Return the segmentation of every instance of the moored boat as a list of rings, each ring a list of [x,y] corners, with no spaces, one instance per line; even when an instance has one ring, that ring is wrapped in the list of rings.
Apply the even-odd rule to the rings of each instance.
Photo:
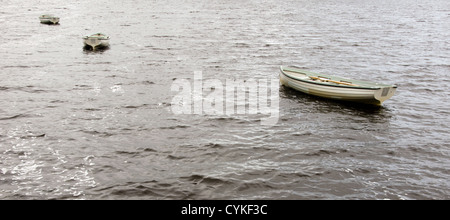
[[[86,47],[87,46],[92,47],[93,50],[95,50],[98,48],[105,48],[110,46],[109,42],[110,38],[110,37],[104,34],[100,33],[97,33],[92,35],[83,37],[83,41]]]
[[[282,85],[308,94],[326,98],[377,105],[381,105],[385,101],[392,97],[397,89],[397,85],[389,85],[366,81],[356,80],[321,74],[311,72],[294,67],[285,67],[281,66],[280,81]]]
[[[58,24],[60,20],[60,18],[49,14],[44,14],[46,15],[41,15],[39,18],[41,23],[46,24]]]

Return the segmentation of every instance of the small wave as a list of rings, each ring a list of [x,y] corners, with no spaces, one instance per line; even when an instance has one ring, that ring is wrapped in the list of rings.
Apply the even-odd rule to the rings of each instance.
[[[230,121],[235,119],[231,118],[219,117],[221,118],[213,118],[214,120],[223,121]]]
[[[45,132],[44,134],[33,134],[20,137],[22,139],[37,138],[41,138],[46,136]]]
[[[27,154],[27,151],[19,150],[8,150],[2,153],[5,154],[12,155],[23,156]]]
[[[154,82],[150,81],[146,80],[148,81],[142,81],[141,84],[146,85],[151,85],[156,84]]]
[[[196,184],[200,184],[200,183],[212,185],[226,184],[230,184],[231,182],[227,180],[224,180],[219,178],[209,177],[208,176],[193,174],[195,175],[193,175],[186,177],[182,177],[180,178]]]
[[[317,156],[330,155],[342,153],[348,152],[349,151],[345,149],[331,150],[320,149],[320,150],[314,152],[310,152],[305,154],[307,156]]]
[[[143,150],[139,149],[140,150],[143,152],[159,152],[157,150],[150,148],[145,148],[141,149]]]
[[[372,172],[368,169],[361,168],[357,168],[356,170],[355,168],[355,171],[360,173],[365,174],[371,173]]]
[[[123,106],[123,108],[131,109],[135,109],[144,107],[148,106],[148,104],[144,104],[142,105],[135,105],[137,106],[131,105]]]
[[[97,191],[103,191],[112,189],[117,188],[121,188],[133,185],[140,184],[138,185],[146,184],[150,184],[157,183],[157,181],[155,180],[150,180],[152,181],[136,182],[127,182],[123,184],[119,184],[115,185],[106,186],[96,190]]]
[[[209,143],[205,145],[205,147],[210,148],[223,148],[226,146],[219,144],[213,143]]]
[[[98,111],[102,111],[102,109],[96,108],[86,108],[83,110],[89,112]]]
[[[0,86],[0,91],[16,90],[29,93],[42,93],[55,92],[52,90],[48,90],[37,88],[33,86],[15,87],[8,87]]]
[[[160,38],[177,38],[177,36],[171,35],[152,35],[149,37]]]
[[[207,119],[211,121],[228,122],[233,122],[241,124],[244,124],[249,122],[249,120],[241,119],[243,118],[231,117],[211,117]],[[258,120],[255,120],[255,122],[258,122],[259,118]]]
[[[235,46],[238,48],[250,48],[251,47],[250,44],[244,43],[235,43]]]
[[[306,154],[309,156],[315,156],[330,155],[337,153],[335,151],[320,149],[322,150],[315,151],[317,152],[313,152]]]
[[[35,200],[40,199],[34,196],[30,195],[28,195],[19,193],[15,193],[9,196],[3,197],[1,198],[7,200],[8,200],[12,199],[10,200],[33,200],[33,199]]]
[[[123,150],[119,151],[115,151],[116,154],[125,155],[125,156],[138,157],[144,157],[150,154],[147,153],[153,153],[158,152],[157,150],[150,148],[138,148],[137,151],[127,151]]]
[[[163,198],[167,196],[163,193],[165,189],[169,188],[171,186],[170,183],[167,187],[166,183],[162,189],[156,180],[150,180],[152,181],[136,182],[128,182],[124,184],[109,186],[101,188],[96,190],[98,192],[104,192],[104,197],[117,196],[125,198],[130,199],[134,197],[143,197],[150,198],[154,197]]]
[[[173,160],[180,160],[188,158],[183,156],[182,156],[168,155],[167,158]]]
[[[47,90],[36,88],[33,86],[26,86],[28,87],[24,87],[17,89],[24,92],[33,93],[43,93],[56,92],[53,90]]]
[[[292,134],[294,136],[308,136],[313,135],[313,133],[309,131],[303,131],[305,132],[300,132]]]
[[[68,101],[58,100],[53,100],[48,103],[50,103],[54,104],[55,103],[65,103]]]
[[[112,195],[119,196],[134,197],[161,197],[165,196],[157,191],[159,190],[155,190],[149,187],[148,187],[141,185],[137,185],[139,186],[134,186],[133,188],[119,189],[114,189],[109,193]]]
[[[83,133],[89,134],[102,137],[109,137],[114,135],[116,135],[108,132],[106,132],[95,131],[86,131],[82,130]]]
[[[178,129],[185,129],[190,127],[192,126],[186,125],[175,125],[177,126],[162,127],[159,128],[162,129],[167,129],[171,130]]]
[[[321,175],[321,173],[312,171],[305,170],[303,171],[298,171],[291,173],[281,173],[273,177],[272,180],[277,181],[281,181],[277,179],[281,179],[282,181],[289,180],[294,180],[300,178],[310,178],[316,176]]]
[[[13,66],[5,66],[2,68],[36,68],[45,67],[43,66],[35,65],[31,66],[23,65],[15,65]]]
[[[254,190],[272,189],[277,188],[267,183],[263,182],[249,182],[251,183],[246,183],[240,184],[240,185],[237,189],[237,191]]]
[[[91,121],[99,121],[104,119],[105,118],[97,117],[94,117],[90,118],[79,118],[80,120]]]
[[[68,91],[86,90],[90,90],[94,89],[94,87],[90,85],[75,85],[75,87]]]
[[[5,120],[9,120],[21,118],[26,118],[30,116],[26,114],[19,114],[17,115],[16,115],[9,117],[0,118],[0,121]]]
[[[115,151],[116,154],[125,155],[135,157],[139,155],[140,153],[141,152],[129,151]]]
[[[107,172],[112,172],[116,173],[124,171],[120,169],[113,166],[107,165],[105,166],[97,167],[93,169],[93,173],[96,174],[101,174]]]

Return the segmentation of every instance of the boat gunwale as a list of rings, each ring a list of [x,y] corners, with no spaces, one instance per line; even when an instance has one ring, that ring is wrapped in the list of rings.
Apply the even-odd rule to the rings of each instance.
[[[38,19],[55,19],[53,18],[57,19],[61,19],[59,17],[52,15],[42,15],[38,17],[40,18]]]
[[[282,66],[280,68],[283,75],[291,79],[299,81],[306,83],[319,85],[322,86],[337,87],[341,88],[354,89],[377,90],[384,88],[397,88],[397,86],[393,85],[379,85],[375,87],[363,86],[357,86],[343,85],[335,84],[337,85],[325,83],[308,80],[301,79],[290,75],[286,73],[285,72],[286,69]],[[302,74],[304,74],[309,77],[311,77],[305,73],[309,73],[314,74],[320,76],[319,74],[306,71],[299,69],[298,69],[297,73]],[[325,75],[321,74],[325,77],[330,77],[327,75]],[[368,83],[374,83],[372,82],[365,82]],[[338,78],[343,79],[345,78],[342,78],[338,77]],[[297,71],[293,71],[291,72],[295,72]]]
[[[83,39],[87,39],[96,38],[100,40],[108,40],[111,38],[107,37],[109,38],[101,37],[96,37],[87,36],[83,37]]]
[[[109,40],[110,38],[110,36],[104,34],[98,33],[97,34],[93,34],[88,36],[84,36],[83,39],[85,39],[96,38],[100,40]]]

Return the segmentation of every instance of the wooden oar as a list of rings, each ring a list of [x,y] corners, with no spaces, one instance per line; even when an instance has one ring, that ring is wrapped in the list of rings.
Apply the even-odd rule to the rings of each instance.
[[[319,80],[325,82],[330,82],[343,85],[352,86],[358,86],[360,85],[354,84],[349,82],[337,81],[322,77],[308,76],[312,79],[315,80]],[[285,69],[282,71],[296,73],[300,74],[307,75],[307,74],[300,72],[299,72]]]
[[[319,80],[325,82],[330,82],[343,85],[352,86],[360,86],[349,82],[347,82],[337,81],[326,78],[321,77],[309,76],[311,79],[315,80]]]

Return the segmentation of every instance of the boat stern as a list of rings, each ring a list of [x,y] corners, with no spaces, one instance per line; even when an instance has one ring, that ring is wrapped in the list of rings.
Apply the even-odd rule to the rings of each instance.
[[[50,17],[50,21],[54,24],[58,24],[60,19],[57,17],[52,17],[51,19]]]
[[[85,37],[84,39],[84,43],[89,46],[90,46],[94,49],[100,45],[102,44],[100,43],[102,43],[100,39],[95,37]]]
[[[380,105],[385,101],[389,99],[395,94],[397,87],[395,86],[387,86],[389,87],[384,87],[377,90],[374,94],[374,98],[380,102]]]

